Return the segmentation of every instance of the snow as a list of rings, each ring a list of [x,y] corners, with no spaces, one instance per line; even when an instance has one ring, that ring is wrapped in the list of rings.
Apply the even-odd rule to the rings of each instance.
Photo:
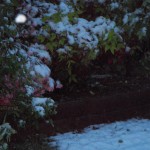
[[[40,58],[45,58],[49,61],[51,61],[51,58],[48,52],[49,51],[46,51],[44,46],[42,45],[38,45],[36,42],[35,44],[30,47],[29,46],[28,53],[36,55]]]
[[[98,0],[99,3],[102,4],[106,1],[104,0]]]
[[[127,53],[129,53],[131,49],[130,47],[126,46],[125,51]]]
[[[32,105],[35,106],[40,104],[44,104],[45,106],[47,99],[48,98],[41,98],[35,97],[37,98],[33,97],[32,100]]]
[[[49,78],[48,82],[49,84],[50,89],[51,87],[51,91],[55,90],[54,89],[54,85],[55,83],[53,79],[51,78]]]
[[[31,75],[35,76],[37,73],[37,75],[41,75],[43,77],[49,77],[51,73],[51,71],[49,67],[41,61],[44,57],[49,63],[51,60],[51,58],[48,52],[49,51],[44,50],[46,49],[44,45],[40,45],[36,43],[33,45],[32,45],[28,48],[28,52],[23,51],[24,53],[23,52],[24,56],[27,52],[29,56],[28,59],[28,61],[26,65],[27,69],[31,69],[30,70]]]
[[[61,89],[63,86],[59,80],[56,80],[56,87],[57,89]]]
[[[68,5],[63,2],[61,2],[59,6],[60,10],[61,10],[62,14],[68,14],[72,8],[70,7],[69,9]]]
[[[14,42],[14,38],[10,37],[9,40],[10,42]]]
[[[44,117],[45,115],[45,109],[41,106],[35,106],[34,109],[34,111],[38,113],[39,116]]]
[[[111,8],[111,10],[113,10],[119,7],[119,3],[118,2],[114,2],[110,4]]]
[[[66,3],[70,1],[61,0],[59,4],[55,4],[43,2],[40,2],[36,1],[31,4],[33,5],[26,5],[23,9],[23,13],[27,13],[28,15],[28,20],[27,24],[28,26],[32,26],[31,30],[31,34],[32,36],[43,35],[47,37],[50,36],[50,33],[43,29],[42,28],[42,27],[45,23],[41,18],[45,16],[54,16],[52,15],[61,13],[60,18],[56,20],[58,20],[58,22],[54,22],[52,18],[47,19],[46,24],[52,29],[55,33],[60,35],[61,36],[67,35],[66,38],[66,42],[67,40],[66,46],[72,45],[76,44],[79,48],[90,49],[98,49],[99,39],[106,35],[112,29],[118,34],[120,33],[120,29],[117,27],[115,22],[107,18],[100,16],[98,17],[94,20],[87,20],[84,18],[78,18],[74,17],[74,22],[70,22],[68,17],[68,13],[69,14],[75,11],[73,7],[68,3]],[[111,4],[113,9],[117,8],[119,4],[116,2],[112,3]],[[99,3],[102,4],[106,1],[104,0],[98,0]],[[39,18],[35,16],[39,11],[41,15],[39,16],[40,18]],[[38,31],[36,27],[37,25],[40,29]],[[56,50],[63,47],[58,47],[58,48],[54,50],[58,51]],[[33,16],[31,18],[31,16],[33,12]]]
[[[12,2],[10,0],[6,0],[6,3],[9,4]]]
[[[137,8],[134,12],[126,13],[123,18],[123,23],[125,24],[129,23],[129,25],[133,27],[133,26],[137,24],[138,22],[143,21],[143,17],[142,16],[144,12],[143,8]],[[146,18],[146,15],[145,16]],[[144,25],[144,22],[143,23]]]
[[[38,13],[39,12],[38,8],[33,6],[31,10],[30,11],[32,17],[35,17]]]
[[[145,28],[144,26],[141,30],[144,36],[145,34],[146,36],[147,30],[146,26]]]
[[[33,81],[30,86],[30,84],[26,83],[25,87],[26,89],[26,95],[32,97],[32,106],[34,111],[38,113],[40,117],[44,117],[46,115],[45,112],[45,108],[48,107],[52,108],[54,105],[55,104],[53,100],[49,98],[37,97],[33,97],[36,88],[40,88],[39,87],[44,89],[45,88],[43,87],[48,85],[48,87],[46,87],[47,90],[52,91],[54,90],[55,82],[50,76],[51,72],[50,68],[47,65],[47,63],[51,62],[51,58],[45,46],[37,43],[35,43],[29,46],[22,45],[27,48],[25,50],[21,48],[22,49],[12,49],[10,52],[10,54],[15,54],[18,52],[27,59],[27,61],[25,65],[28,70],[29,70],[31,77],[33,80]],[[48,79],[47,82],[48,83],[40,83],[40,81],[43,81],[46,77]],[[61,87],[61,84],[57,84],[56,82],[56,85],[58,88]],[[10,36],[10,41],[14,40],[11,37]],[[37,81],[36,83],[36,80],[39,80],[39,82]],[[18,46],[19,48],[19,43]]]
[[[50,107],[53,107],[55,103],[54,100],[53,100],[50,98],[44,98],[40,97],[42,98],[37,97],[33,97],[32,100],[32,105],[35,111],[36,112],[40,115],[38,116],[44,117],[45,115],[45,110],[44,106],[48,105],[46,106]]]
[[[74,37],[68,34],[67,36],[68,40],[68,42],[71,46],[72,45],[75,43]]]
[[[143,9],[141,8],[137,8],[134,12],[134,14],[138,14],[136,15],[141,14],[143,13]]]
[[[150,140],[150,120],[144,119],[139,119],[141,120],[135,119],[131,119],[127,121],[122,121],[109,124],[92,125],[84,129],[84,131],[80,133],[71,132],[62,134],[58,134],[58,135],[50,137],[50,139],[54,140],[54,141],[50,143],[54,146],[58,146],[58,150],[80,150],[78,149],[85,150],[149,150],[150,148],[150,144],[149,146]]]
[[[43,23],[41,18],[34,18],[32,19],[33,23],[34,26],[40,25],[40,27]]]
[[[126,24],[128,23],[129,16],[127,15],[129,14],[125,14],[124,18],[123,19],[123,23]]]
[[[34,93],[37,87],[40,88],[50,91],[50,92],[54,90],[55,86],[55,83],[57,85],[53,79],[50,77],[51,73],[51,71],[48,65],[51,61],[51,58],[45,46],[37,43],[36,43],[29,46],[27,51],[23,50],[22,49],[22,54],[26,56],[27,60],[28,60],[26,64],[26,68],[29,70],[30,74],[33,79],[39,80],[39,82],[34,82],[32,86],[26,85],[27,95],[31,96],[35,94]],[[41,114],[39,115],[43,116],[44,114],[41,107],[35,107],[34,102],[33,104],[34,108],[38,113],[38,108]],[[47,79],[46,82],[41,82],[45,80],[43,79]],[[61,87],[61,85],[60,85],[57,87]],[[51,103],[50,106],[52,105]],[[44,102],[44,99],[43,100]],[[47,100],[46,101],[47,103]]]
[[[130,24],[130,26],[131,26],[137,23],[140,19],[138,16],[134,18],[133,18]]]
[[[54,105],[54,101],[53,100],[49,98],[45,98],[33,97],[32,100],[32,104],[33,106],[42,105],[46,105],[46,103],[52,103],[50,104]]]
[[[22,120],[19,120],[18,124],[19,122],[19,127],[25,127],[26,121],[25,121],[21,119]]]
[[[17,28],[16,25],[6,25],[6,26],[8,29],[13,31]]]
[[[20,54],[26,58],[27,58],[27,54],[25,50],[23,49],[21,49],[19,50]]]
[[[98,46],[98,42],[94,42],[99,40],[97,39],[100,37],[111,30],[112,29],[116,28],[115,32],[116,31],[119,32],[119,28],[118,31],[115,22],[110,20],[103,17],[99,17],[94,21],[87,21],[86,19],[80,18],[77,19],[77,23],[75,24],[70,24],[72,23],[68,22],[68,18],[66,15],[62,20],[61,22],[55,23],[51,21],[48,23],[51,28],[58,34],[60,34],[64,32],[67,32],[68,43],[71,45],[75,43],[77,43],[79,47],[85,47],[85,46],[90,49],[95,48]]]
[[[25,86],[27,93],[28,96],[32,95],[34,92],[34,88],[31,86],[25,85]]]
[[[67,53],[65,49],[66,48],[60,48],[56,50],[58,53]]]

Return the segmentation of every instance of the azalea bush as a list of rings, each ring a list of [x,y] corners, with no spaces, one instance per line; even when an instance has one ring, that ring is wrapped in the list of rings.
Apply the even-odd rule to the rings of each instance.
[[[149,49],[149,28],[150,30],[149,25],[148,23],[150,18],[149,11],[149,3],[147,0],[131,1],[112,1],[100,0],[94,1],[90,0],[92,1],[77,1],[77,4],[81,3],[79,4],[81,5],[77,5],[77,9],[84,10],[83,13],[81,13],[80,17],[84,17],[88,20],[94,19],[98,17],[98,16],[102,16],[110,19],[114,21],[116,25],[119,29],[120,30],[119,35],[118,33],[119,38],[111,31],[107,34],[104,35],[108,38],[101,39],[99,44],[100,48],[99,54],[96,60],[97,61],[101,64],[108,64],[107,67],[111,67],[114,72],[119,72],[121,74],[124,72],[125,75],[127,71],[125,71],[126,67],[128,63],[132,63],[132,61],[134,61],[138,62],[145,55],[143,54],[150,50]],[[118,67],[118,71],[117,70]]]
[[[21,99],[26,102],[29,98],[28,97],[25,93],[26,93],[25,84],[27,83],[28,79],[27,71],[25,67],[26,60],[25,59],[21,54],[19,51],[19,47],[20,48],[18,44],[13,37],[17,34],[17,30],[15,24],[13,23],[9,23],[9,19],[15,15],[11,12],[15,6],[14,4],[10,5],[6,3],[6,5],[2,6],[1,7],[1,15],[3,15],[1,22],[2,22],[1,27],[0,25],[1,30],[0,37],[1,35],[0,44],[0,68],[1,66],[0,75],[0,103],[1,107],[6,105],[6,110],[4,111],[7,111],[7,106],[15,107],[16,106],[21,102]],[[4,16],[7,14],[9,16]]]
[[[29,2],[24,4],[20,10],[28,16],[29,20],[26,24],[31,34],[25,36],[30,37],[38,37],[38,42],[45,45],[47,50],[50,54],[52,58],[52,62],[51,67],[53,70],[52,75],[62,80],[65,84],[73,82],[77,82],[77,78],[78,80],[84,72],[82,73],[78,70],[85,70],[89,67],[89,63],[96,58],[97,54],[99,51],[99,41],[105,38],[103,34],[111,32],[114,33],[115,39],[120,42],[121,41],[119,37],[113,30],[119,32],[118,28],[116,27],[115,22],[105,18],[101,17],[96,18],[95,21],[89,21],[83,18],[79,18],[79,14],[82,13],[82,10],[76,10],[75,5],[71,2],[65,3],[61,2],[56,5],[52,3],[40,2]],[[115,47],[119,48],[124,46],[120,44],[120,45],[114,45],[111,50],[108,46],[107,50],[114,53]],[[104,25],[106,22],[109,26],[105,28]],[[60,69],[60,65],[63,65],[64,67]],[[27,31],[25,30],[22,32],[27,33]],[[110,42],[112,37],[110,36]],[[104,46],[106,44],[103,42]],[[102,29],[102,31],[98,29]]]
[[[8,149],[6,143],[10,141],[10,136],[16,132],[13,132],[19,128],[30,127],[35,127],[40,120],[48,122],[49,120],[49,124],[52,124],[51,115],[56,114],[55,108],[56,108],[54,101],[50,98],[43,98],[43,93],[47,91],[53,91],[55,87],[57,88],[61,88],[61,84],[60,81],[56,81],[56,84],[50,76],[50,68],[46,65],[50,60],[50,55],[43,55],[47,54],[46,51],[37,49],[32,44],[27,41],[22,41],[21,36],[22,27],[16,24],[13,20],[17,14],[16,9],[20,4],[15,1],[7,1],[0,5],[1,16],[1,20],[0,29],[1,29],[0,36],[0,68],[1,66],[0,75],[0,147],[4,149]],[[40,69],[44,69],[42,73]],[[43,119],[46,118],[46,120]]]
[[[139,54],[141,58],[141,54],[149,49],[149,37],[148,33],[149,29],[149,25],[148,23],[150,18],[149,11],[149,2],[145,0],[131,1],[128,0],[123,2],[118,0],[117,1],[97,0],[96,1],[90,0],[81,1],[79,0],[69,0],[67,1],[59,0],[57,1],[40,1],[42,2],[34,1],[35,2],[30,1],[24,2],[19,9],[22,13],[26,14],[28,18],[26,25],[26,29],[21,32],[24,33],[24,38],[29,38],[33,39],[37,38],[36,42],[37,42],[45,46],[45,48],[50,55],[52,60],[50,66],[52,70],[52,76],[57,78],[61,80],[65,85],[72,82],[76,82],[80,80],[83,80],[82,75],[88,75],[88,69],[91,65],[91,61],[95,60],[99,60],[99,63],[103,62],[100,58],[107,58],[104,62],[108,62],[109,65],[118,66],[119,63],[123,68],[128,60],[129,55],[133,58],[138,59]]]

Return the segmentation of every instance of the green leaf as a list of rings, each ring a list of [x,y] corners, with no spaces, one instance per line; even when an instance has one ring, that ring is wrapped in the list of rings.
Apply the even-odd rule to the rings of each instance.
[[[43,22],[45,22],[51,18],[48,16],[44,16],[42,19]]]
[[[77,83],[77,80],[74,74],[73,76],[72,74],[71,79],[72,81],[76,83]]]
[[[40,35],[39,34],[38,39],[40,42],[44,42],[45,39],[44,36]]]
[[[63,46],[65,43],[66,39],[65,38],[61,38],[59,41],[59,44]]]
[[[56,34],[52,33],[50,36],[50,41],[54,41],[56,38]]]
[[[52,127],[54,127],[54,123],[52,119],[50,119],[49,122]]]
[[[115,47],[113,45],[110,50],[113,55],[114,55],[115,51]]]
[[[53,47],[52,43],[47,43],[46,46],[52,53],[53,51]]]
[[[57,23],[61,21],[61,13],[59,12],[54,14],[51,16],[51,17],[54,22]]]
[[[50,31],[50,29],[51,29],[49,25],[46,24],[46,25],[41,28],[48,31]]]

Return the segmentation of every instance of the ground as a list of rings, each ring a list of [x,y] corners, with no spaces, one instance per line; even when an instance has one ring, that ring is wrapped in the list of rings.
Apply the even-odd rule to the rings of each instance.
[[[77,84],[73,85],[72,84],[67,87],[65,84],[61,90],[57,90],[52,93],[45,94],[53,98],[55,101],[60,102],[66,101],[79,100],[79,99],[84,100],[86,96],[87,97],[93,96],[99,96],[114,95],[118,93],[124,93],[132,91],[138,91],[144,88],[150,88],[150,77],[149,79],[150,72],[145,69],[140,63],[134,64],[136,63],[132,63],[128,64],[130,65],[129,69],[125,69],[123,70],[128,70],[129,73],[128,73],[121,75],[121,70],[118,74],[116,67],[115,69],[107,65],[104,65],[102,68],[98,63],[100,62],[97,62],[96,66],[95,64],[93,65],[91,70],[89,70],[88,77],[84,77],[84,73],[85,75],[87,74],[83,72],[83,77]],[[109,69],[106,68],[108,67]]]
[[[150,150],[150,120],[143,119],[139,120],[135,119],[131,119],[131,120],[112,123],[111,124],[91,125],[91,126],[84,129],[82,133],[71,132],[63,134],[58,134],[57,136],[49,137],[54,140],[53,143],[54,146],[58,146],[58,150],[80,150],[78,149],[87,150]]]
[[[134,119],[126,122],[118,122],[111,124],[92,125],[90,128],[86,128],[84,131],[80,130],[76,131],[74,129],[73,133],[67,133],[59,135],[52,137],[56,141],[52,144],[59,146],[58,150],[76,150],[80,149],[85,150],[133,150],[149,150],[150,148],[148,144],[150,141],[150,127],[149,129],[150,124],[150,120],[138,120]],[[124,93],[138,91],[144,88],[150,88],[150,80],[147,74],[142,75],[137,73],[131,76],[121,76],[114,74],[105,73],[101,74],[100,72],[94,71],[88,79],[85,85],[80,85],[79,88],[75,87],[72,91],[68,91],[68,89],[57,90],[49,95],[51,97],[59,104],[60,102],[63,103],[67,101],[83,101],[87,98],[85,97],[92,98],[106,96],[112,96],[118,93]],[[32,136],[32,131],[30,134],[30,128],[26,131],[21,133],[13,144],[12,150],[22,150],[26,149],[33,150],[38,148],[41,149],[41,143]],[[40,134],[45,134],[45,133],[50,135],[52,128],[48,130],[45,123],[41,129],[40,127]],[[27,140],[21,139],[22,136],[28,132],[29,135],[24,138]],[[44,148],[45,150],[50,149],[54,150],[57,148],[50,148]],[[70,127],[66,130],[71,130]],[[77,132],[83,132],[82,134]],[[21,140],[19,143],[18,140]],[[61,131],[64,132],[66,131]]]

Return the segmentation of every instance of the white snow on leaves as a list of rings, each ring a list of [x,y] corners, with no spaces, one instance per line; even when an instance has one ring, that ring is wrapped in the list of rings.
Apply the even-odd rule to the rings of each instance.
[[[39,8],[41,13],[40,18],[30,18],[30,19],[27,24],[33,26],[37,26],[37,25],[41,26],[45,23],[42,21],[42,17],[47,16],[52,16],[53,14],[60,13],[62,14],[59,22],[55,23],[53,20],[49,19],[47,23],[51,28],[53,30],[58,34],[63,34],[64,32],[67,33],[67,38],[66,36],[69,45],[77,44],[80,47],[91,49],[97,48],[98,44],[98,39],[107,33],[113,28],[115,32],[119,33],[119,27],[118,29],[115,22],[110,20],[103,17],[99,17],[92,21],[89,21],[85,19],[81,18],[74,18],[74,23],[69,22],[68,14],[74,12],[74,10],[71,6],[66,3],[62,1],[57,5],[55,5],[51,3],[41,2],[35,1],[33,6],[30,5],[29,7],[29,4],[24,8],[23,12],[27,11],[30,15],[31,12],[26,10],[30,10],[37,12],[38,11],[35,7]],[[48,36],[48,32],[42,33],[45,30],[40,30],[32,29],[32,35],[35,36],[40,34]],[[102,0],[98,3],[102,3],[105,1],[103,0]],[[116,7],[116,3],[114,4],[115,6],[113,7]],[[26,7],[29,9],[25,9]],[[32,6],[33,7],[33,10],[32,10]]]
[[[33,97],[32,100],[32,105],[35,111],[39,113],[38,114],[42,117],[46,116],[45,115],[45,110],[44,106],[46,106],[46,105],[50,107],[53,107],[55,103],[54,100],[53,100],[49,98],[45,98]]]

